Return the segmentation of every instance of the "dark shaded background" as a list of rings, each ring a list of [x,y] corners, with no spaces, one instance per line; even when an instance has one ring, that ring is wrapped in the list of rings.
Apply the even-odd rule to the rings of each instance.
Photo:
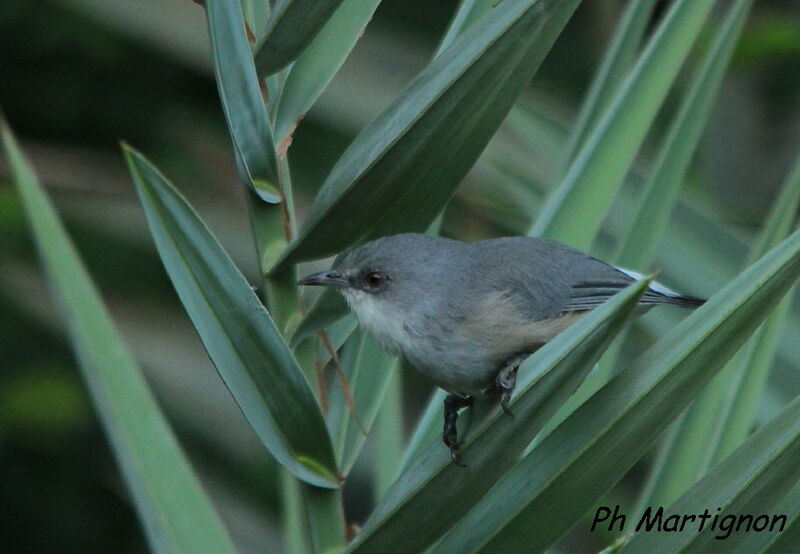
[[[280,541],[276,470],[220,382],[184,314],[155,253],[117,145],[122,138],[148,155],[188,196],[243,270],[255,281],[252,239],[207,53],[207,38],[202,8],[188,0],[2,0],[0,16],[0,104],[51,193],[121,329],[242,550],[277,551]],[[147,547],[50,302],[4,161],[0,163],[0,536],[5,552],[142,552]],[[758,227],[800,143],[800,2],[759,0],[749,22],[692,171],[692,189],[712,207],[714,223],[746,243]],[[298,130],[289,154],[301,204],[306,203],[354,134],[382,109],[428,59],[455,8],[456,1],[385,0],[351,58]],[[569,125],[613,27],[621,1],[585,0],[532,84],[531,99],[558,125]],[[446,218],[444,232],[464,239],[522,232],[521,213],[486,194],[479,174],[472,174],[459,192]],[[347,489],[348,515],[362,521],[371,503],[366,479],[356,471]],[[411,372],[404,373],[408,428],[431,388]],[[799,391],[797,360],[773,379],[773,403]],[[564,551],[602,548],[603,536],[563,540]],[[638,466],[611,497],[630,495],[642,477]]]

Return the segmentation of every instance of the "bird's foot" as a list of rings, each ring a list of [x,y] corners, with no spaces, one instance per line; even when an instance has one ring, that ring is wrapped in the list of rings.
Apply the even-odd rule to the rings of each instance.
[[[460,455],[456,424],[458,417],[458,411],[462,408],[472,405],[473,399],[471,396],[465,396],[457,394],[449,394],[444,401],[444,411],[443,442],[449,448],[452,461],[457,465],[463,467],[467,467],[460,462],[459,455]]]
[[[508,405],[516,385],[516,378],[518,369],[522,363],[527,358],[527,354],[523,356],[517,356],[513,358],[500,370],[495,379],[495,387],[501,397],[500,403],[503,411],[507,414],[513,416],[513,414],[509,408]]]

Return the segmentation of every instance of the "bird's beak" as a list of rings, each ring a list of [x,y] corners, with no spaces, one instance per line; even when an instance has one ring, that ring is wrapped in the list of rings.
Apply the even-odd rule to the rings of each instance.
[[[344,288],[349,286],[350,284],[347,278],[338,271],[326,271],[309,275],[299,280],[297,285],[306,286],[325,286],[337,288]]]

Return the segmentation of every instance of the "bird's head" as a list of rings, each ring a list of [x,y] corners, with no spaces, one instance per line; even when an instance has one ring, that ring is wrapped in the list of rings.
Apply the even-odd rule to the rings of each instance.
[[[331,269],[304,277],[297,284],[309,286],[324,286],[338,289],[359,316],[359,309],[411,311],[421,303],[429,302],[433,293],[454,284],[446,282],[456,256],[452,249],[457,249],[464,245],[455,241],[418,234],[403,234],[380,238],[343,253],[336,258]]]

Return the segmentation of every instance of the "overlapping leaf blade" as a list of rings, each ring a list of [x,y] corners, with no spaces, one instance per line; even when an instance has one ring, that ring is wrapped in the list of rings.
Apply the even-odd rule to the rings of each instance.
[[[455,15],[451,19],[450,24],[437,50],[436,55],[446,50],[460,34],[487,12],[498,5],[497,0],[462,0]]]
[[[242,181],[254,190],[263,201],[270,203],[281,202],[281,197],[277,161],[272,133],[244,27],[242,8],[238,1],[222,0],[206,0],[206,11],[217,85],[221,102],[234,148],[237,164]]]
[[[347,304],[343,297],[339,292],[332,289],[324,289],[308,310],[292,336],[291,343],[293,347],[297,345],[304,340],[314,335],[318,330],[327,326],[335,322],[345,316],[348,312]],[[356,327],[354,317],[352,328]]]
[[[282,89],[275,122],[275,135],[277,144],[285,144],[290,138],[295,126],[311,107],[330,82],[363,32],[372,15],[379,4],[381,0],[344,0],[314,39],[293,64]]]
[[[677,0],[650,40],[625,82],[616,93],[613,101],[595,126],[561,182],[547,200],[529,234],[559,240],[584,249],[589,247],[606,215],[614,197],[650,126],[714,4],[714,0]]]
[[[276,459],[300,479],[321,487],[337,487],[339,483],[332,445],[318,404],[305,378],[280,334],[248,283],[187,202],[161,174],[139,153],[126,147],[125,153],[159,253],[169,275],[209,354],[226,384],[253,428]]]
[[[451,526],[459,520],[514,463],[535,434],[590,370],[604,348],[623,326],[649,281],[642,281],[624,291],[603,306],[588,314],[542,348],[524,363],[519,373],[516,392],[511,404],[513,418],[500,411],[495,397],[473,405],[478,422],[466,437],[461,455],[466,467],[460,467],[452,463],[446,448],[439,443],[430,445],[412,462],[389,490],[350,547],[351,552],[420,552],[426,550]]]
[[[800,477],[800,399],[796,399],[774,419],[760,429],[739,448],[665,510],[664,514],[701,514],[705,510],[721,517],[747,515],[754,518],[760,514],[771,514],[790,489],[787,484],[797,482]],[[730,534],[718,526],[713,531],[708,523],[700,533],[698,524],[689,523],[683,531],[671,533],[639,532],[621,551],[627,554],[661,552],[734,552],[748,540],[748,535],[756,532],[744,526],[739,530],[730,529]],[[722,508],[718,515],[714,508]]]
[[[800,481],[796,481],[784,499],[774,510],[773,514],[786,514],[788,521],[780,532],[772,533],[749,533],[739,546],[738,551],[743,553],[758,552],[762,554],[781,554],[791,551],[793,547],[800,543]]]
[[[443,540],[442,545],[456,552],[497,552],[524,546],[528,551],[543,551],[562,535],[608,491],[649,448],[673,418],[679,415],[703,387],[738,349],[800,276],[800,234],[799,230],[739,276],[649,350],[628,369],[614,378],[571,415],[527,455]]]
[[[648,484],[643,502],[658,504],[670,504],[713,465],[735,449],[751,430],[757,402],[761,396],[777,343],[778,336],[787,312],[789,298],[786,298],[766,320],[760,329],[698,398],[678,425],[680,430],[667,441],[659,454],[659,461]],[[781,193],[776,200],[761,237],[748,254],[750,264],[774,247],[788,234],[800,200],[800,171],[796,167],[785,183]]]
[[[314,39],[339,6],[344,0],[278,0],[272,11],[264,36],[257,46],[254,57],[259,76],[265,77],[280,70],[296,58]]]
[[[585,143],[587,138],[618,90],[635,60],[655,5],[655,0],[644,0],[629,3],[621,17],[613,36],[584,100],[572,130],[564,159],[564,164],[567,169]]]
[[[403,231],[423,230],[433,221],[511,108],[513,102],[532,76],[580,0],[509,0],[503,4],[504,9],[490,12],[474,24],[420,74],[392,105],[360,134],[335,166],[314,202],[298,238],[289,247],[279,265],[336,253],[357,241]]]
[[[716,448],[715,459],[719,460],[733,450],[748,434],[754,421],[758,402],[763,393],[780,334],[789,313],[790,303],[787,297],[764,324],[755,338],[751,348],[743,352],[741,361],[743,374],[738,381],[733,400],[727,408],[725,417],[718,420],[722,426]],[[790,231],[800,203],[800,155],[796,160],[774,204],[758,242],[753,248],[753,253],[757,255],[775,244]]]
[[[157,552],[189,552],[209,549],[222,553],[235,551],[227,532],[191,468],[147,384],[119,335],[102,301],[53,207],[4,122],[0,121],[2,141],[52,289],[67,325],[67,329],[85,381],[142,523],[151,548]]]
[[[398,371],[395,358],[380,348],[376,342],[362,331],[356,330],[344,345],[340,360],[352,393],[353,406],[348,406],[348,401],[341,386],[336,386],[331,394],[328,422],[340,462],[341,473],[346,475],[354,463],[373,424],[386,392],[392,372]]]
[[[697,70],[690,78],[689,86],[673,119],[654,166],[643,188],[642,199],[635,219],[620,248],[616,261],[621,267],[644,268],[649,266],[658,244],[659,237],[663,234],[686,172],[706,125],[728,64],[752,5],[752,0],[737,0],[730,8],[726,17],[717,30],[716,37]]]

